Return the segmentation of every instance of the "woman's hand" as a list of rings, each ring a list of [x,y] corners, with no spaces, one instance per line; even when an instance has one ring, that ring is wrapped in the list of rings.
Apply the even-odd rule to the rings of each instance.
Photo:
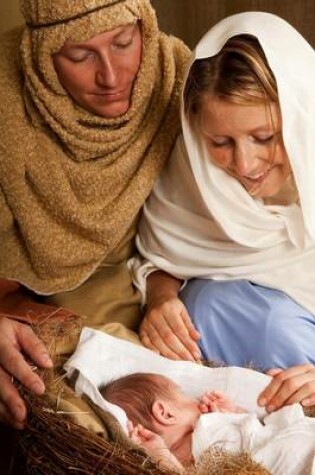
[[[159,271],[149,275],[147,282],[147,311],[139,331],[140,338],[143,344],[148,348],[166,357],[176,360],[188,360],[195,361],[201,359],[200,351],[196,342],[199,338],[199,334],[192,323],[187,311],[183,303],[178,297],[178,293],[181,283],[179,280],[163,272]]]
[[[16,321],[12,319],[0,316],[0,420],[13,426],[18,429],[23,429],[26,418],[26,409],[25,404],[14,384],[14,379],[20,381],[24,386],[35,394],[40,395],[44,393],[45,389],[44,384],[40,377],[33,371],[31,365],[25,361],[24,355],[36,365],[46,368],[52,367],[52,362],[46,348],[33,332],[30,326]]]
[[[200,359],[200,351],[196,342],[199,336],[192,323],[184,305],[178,298],[172,298],[148,310],[141,325],[139,334],[142,342],[145,346],[157,352],[166,357],[176,360],[189,360],[194,361]]]
[[[315,404],[315,366],[308,364],[298,365],[284,370],[282,369],[271,369],[268,373],[273,379],[261,394],[258,399],[258,404],[261,406],[265,406],[268,412],[272,412],[284,406],[296,403],[300,403],[304,406],[307,407]]]

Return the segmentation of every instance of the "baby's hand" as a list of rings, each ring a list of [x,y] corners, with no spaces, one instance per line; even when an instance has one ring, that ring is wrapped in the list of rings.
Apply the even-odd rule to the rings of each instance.
[[[229,413],[243,413],[248,412],[238,406],[229,398],[224,394],[218,391],[210,391],[203,394],[200,400],[199,408],[202,413],[214,412]]]
[[[131,440],[145,450],[146,452],[155,462],[160,463],[166,468],[175,469],[177,473],[182,471],[182,466],[176,458],[167,447],[165,442],[161,436],[148,429],[144,428],[141,424],[134,426],[131,421],[129,421],[127,426]]]
[[[153,455],[153,452],[169,450],[166,445],[162,437],[159,435],[145,428],[140,424],[134,426],[132,422],[128,420],[128,426],[127,426],[131,440],[137,444],[145,450],[149,455]]]

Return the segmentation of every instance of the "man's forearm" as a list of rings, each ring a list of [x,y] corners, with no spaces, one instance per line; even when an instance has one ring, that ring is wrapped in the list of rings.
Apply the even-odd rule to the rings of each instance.
[[[31,323],[32,320],[52,314],[59,310],[55,307],[44,304],[36,301],[36,296],[26,289],[20,284],[17,282],[5,279],[0,279],[0,316],[4,316]],[[63,316],[69,313],[70,316],[74,312],[62,309]]]

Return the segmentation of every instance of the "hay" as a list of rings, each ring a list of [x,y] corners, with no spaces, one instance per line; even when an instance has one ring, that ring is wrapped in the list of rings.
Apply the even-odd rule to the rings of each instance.
[[[64,475],[70,473],[88,475],[98,474],[107,475],[148,474],[159,475],[165,473],[151,462],[141,451],[134,450],[124,450],[119,444],[109,442],[97,434],[88,431],[74,422],[69,415],[54,411],[46,398],[31,397],[27,395],[27,400],[29,412],[29,417],[27,429],[20,437],[19,444],[24,460],[25,469],[23,473],[35,475]]]
[[[15,461],[15,473],[19,475],[170,475],[176,473],[172,470],[166,470],[152,462],[145,453],[134,445],[123,433],[114,417],[97,408],[91,401],[86,402],[77,396],[68,384],[60,370],[65,360],[57,355],[58,344],[75,335],[79,336],[82,324],[81,320],[74,316],[65,318],[59,316],[58,310],[38,324],[33,324],[34,330],[45,343],[54,357],[55,368],[60,368],[57,373],[55,369],[38,371],[45,383],[47,390],[45,395],[41,397],[31,394],[20,385],[19,389],[26,402],[28,413],[27,429],[18,433],[18,451]],[[222,449],[212,448],[207,450],[196,468],[187,469],[187,475],[269,475],[268,471],[251,459],[249,453],[229,454]],[[92,414],[96,421],[95,426],[83,427],[80,420],[81,414]],[[314,407],[309,411],[315,412]]]
[[[253,461],[248,453],[244,452],[240,453],[232,454],[220,448],[212,447],[205,451],[202,456],[201,459],[196,468],[196,475],[271,475],[270,472],[258,463]]]

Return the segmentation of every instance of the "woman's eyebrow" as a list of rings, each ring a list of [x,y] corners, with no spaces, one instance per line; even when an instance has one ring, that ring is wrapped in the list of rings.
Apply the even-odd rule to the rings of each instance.
[[[274,130],[271,124],[267,125],[265,125],[259,126],[254,129],[251,130],[251,132],[257,132],[264,131],[273,132]]]

